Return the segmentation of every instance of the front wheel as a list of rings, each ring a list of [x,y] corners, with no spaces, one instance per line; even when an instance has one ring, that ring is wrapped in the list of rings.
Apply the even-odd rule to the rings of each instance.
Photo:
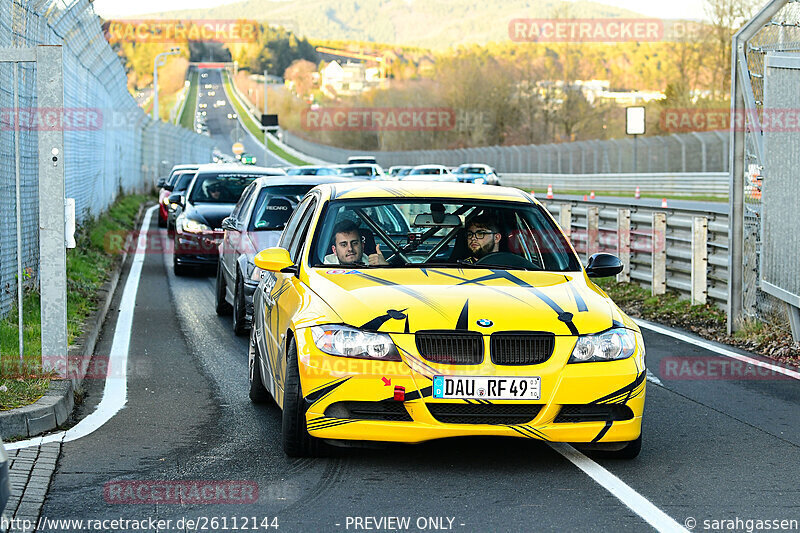
[[[234,291],[233,318],[232,321],[233,329],[236,336],[244,336],[247,332],[246,310],[244,290],[244,284],[240,276],[237,275]]]
[[[291,338],[287,351],[287,362],[282,417],[282,443],[284,451],[289,457],[312,457],[320,455],[322,444],[320,440],[309,435],[306,423],[306,403],[302,393],[297,356],[297,350],[295,342]]]
[[[636,458],[640,453],[642,446],[642,435],[640,435],[636,440],[628,442],[621,450],[606,452],[608,458],[624,460],[630,460]]]
[[[264,404],[269,403],[271,399],[271,394],[264,386],[261,372],[260,357],[255,337],[255,329],[251,333],[249,347],[249,398],[253,403]]]

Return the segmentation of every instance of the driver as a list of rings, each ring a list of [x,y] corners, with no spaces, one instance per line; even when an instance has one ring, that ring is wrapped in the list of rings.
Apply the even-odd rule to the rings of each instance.
[[[324,264],[357,265],[386,265],[389,263],[385,259],[380,250],[380,246],[376,244],[376,253],[368,256],[363,253],[364,243],[359,227],[352,221],[348,219],[337,223],[334,229],[334,243],[331,249],[333,253],[326,255],[324,259]]]
[[[213,200],[220,200],[222,196],[222,185],[218,182],[214,182],[208,186],[209,198]]]
[[[499,229],[498,223],[491,218],[483,214],[476,217],[471,220],[467,229],[466,236],[467,246],[469,250],[469,255],[460,261],[470,264],[474,264],[488,254],[498,252],[502,235]]]

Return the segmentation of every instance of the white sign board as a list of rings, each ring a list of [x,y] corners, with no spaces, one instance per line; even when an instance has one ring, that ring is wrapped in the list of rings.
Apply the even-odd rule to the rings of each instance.
[[[645,107],[641,106],[637,106],[635,107],[630,107],[626,108],[626,133],[629,135],[645,135]]]

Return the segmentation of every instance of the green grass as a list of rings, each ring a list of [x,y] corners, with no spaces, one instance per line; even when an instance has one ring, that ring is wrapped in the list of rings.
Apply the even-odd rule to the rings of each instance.
[[[671,195],[648,193],[642,193],[640,198],[648,198],[661,199],[666,197],[668,201],[671,200],[679,200],[700,201],[726,203],[730,200],[726,197],[706,195]],[[632,192],[613,191],[603,191],[595,190],[596,199],[602,201],[604,197],[628,197],[632,199],[634,196]],[[574,195],[579,196],[588,195],[593,191],[589,190],[554,190],[554,195]],[[536,189],[536,197],[540,200],[544,200],[548,189],[545,187],[540,190]]]
[[[629,314],[634,317],[638,317],[656,322],[689,328],[691,326],[710,328],[716,329],[725,328],[727,320],[725,312],[712,304],[698,305],[692,305],[690,301],[674,291],[668,290],[664,295],[652,296],[650,290],[641,287],[633,283],[621,283],[612,278],[603,278],[595,281],[602,289],[606,291],[613,301]]]
[[[82,334],[86,321],[97,308],[97,291],[108,278],[115,264],[121,257],[118,251],[109,249],[108,238],[116,234],[124,235],[132,229],[140,205],[149,198],[143,195],[122,196],[100,219],[84,224],[76,233],[77,248],[67,250],[67,331],[69,345]],[[47,391],[51,375],[42,373],[41,362],[41,341],[40,300],[38,292],[31,290],[23,296],[23,324],[24,358],[20,365],[18,343],[18,321],[16,308],[0,321],[0,410],[5,410],[33,403]]]
[[[179,124],[183,127],[188,129],[194,132],[194,116],[196,109],[196,105],[198,86],[198,71],[193,71],[190,77],[190,86],[187,92],[186,101],[183,111],[179,120]]]
[[[246,110],[241,102],[239,102],[232,88],[230,80],[226,72],[224,72],[222,78],[226,89],[231,98],[231,102],[237,113],[244,123],[245,127],[258,139],[262,139],[264,136],[263,130],[259,127]],[[290,154],[278,146],[272,141],[267,139],[267,148],[275,154],[290,163],[297,165],[308,165],[309,163]]]

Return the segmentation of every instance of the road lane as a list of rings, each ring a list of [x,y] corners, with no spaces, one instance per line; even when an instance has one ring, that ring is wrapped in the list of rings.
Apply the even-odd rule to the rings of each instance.
[[[255,141],[238,119],[228,119],[226,115],[236,113],[225,92],[223,87],[221,71],[217,69],[206,69],[202,71],[209,75],[205,78],[199,77],[197,105],[207,104],[206,108],[199,111],[206,111],[205,119],[210,135],[216,146],[224,153],[234,157],[230,147],[236,142],[241,142],[245,148],[245,152],[255,155],[259,166],[287,166],[286,162],[269,152],[266,161],[263,145]],[[225,105],[214,108],[214,104],[219,100],[225,101]],[[206,88],[205,84],[210,84],[214,88]],[[207,95],[209,91],[215,92],[212,96]]]

